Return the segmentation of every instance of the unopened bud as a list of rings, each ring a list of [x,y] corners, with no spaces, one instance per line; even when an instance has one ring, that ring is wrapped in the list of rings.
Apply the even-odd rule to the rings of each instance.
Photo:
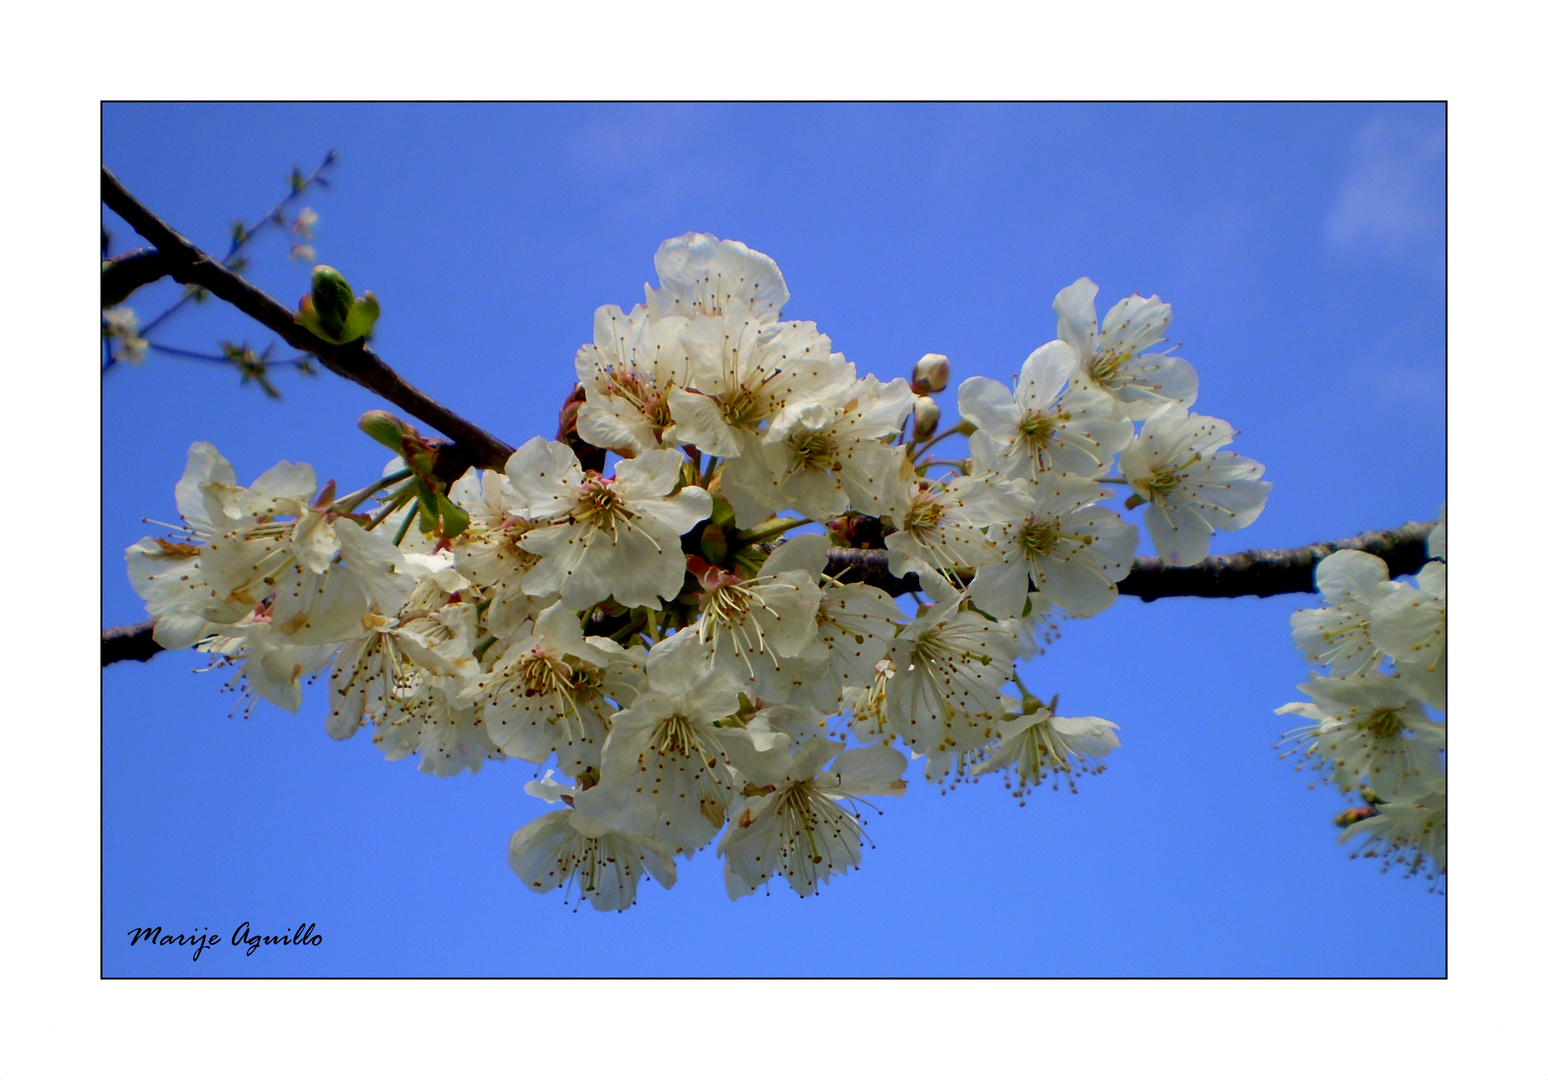
[[[938,427],[941,414],[939,406],[928,395],[919,395],[914,401],[914,440],[928,439],[934,435]]]
[[[403,454],[403,441],[405,436],[417,435],[416,430],[396,416],[384,410],[372,410],[363,414],[357,422],[357,426],[365,433],[378,442],[399,454]]]
[[[380,315],[380,304],[369,290],[357,301],[346,279],[332,267],[320,265],[313,268],[312,291],[301,298],[296,322],[317,336],[336,344],[344,344],[362,338],[370,332]]]
[[[1365,807],[1363,808],[1353,808],[1343,811],[1334,818],[1334,825],[1341,827],[1347,827],[1373,816],[1378,812],[1374,808]]]
[[[947,357],[941,354],[929,353],[916,362],[913,368],[911,383],[916,393],[922,394],[942,391],[950,381],[950,365]]]
[[[355,303],[354,293],[346,280],[336,269],[326,265],[314,266],[311,281],[311,294],[312,307],[319,324],[329,337],[338,338],[343,332],[345,324]]]
[[[708,562],[716,564],[722,563],[729,553],[729,547],[723,526],[712,523],[706,526],[701,533],[700,549],[704,557]]]

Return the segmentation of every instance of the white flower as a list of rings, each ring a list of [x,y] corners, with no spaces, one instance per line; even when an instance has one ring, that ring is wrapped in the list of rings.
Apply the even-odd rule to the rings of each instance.
[[[845,693],[852,688],[863,690],[872,686],[878,664],[886,658],[898,625],[904,621],[896,601],[879,588],[858,584],[823,587],[816,616],[816,637],[799,658],[803,669],[789,699],[831,714],[840,711]]]
[[[1040,785],[1052,772],[1065,774],[1074,792],[1074,772],[1101,771],[1106,766],[1087,764],[1092,759],[1102,758],[1121,745],[1116,735],[1117,725],[1096,717],[1056,717],[1047,708],[1037,707],[1024,714],[1022,702],[1004,698],[1008,715],[998,728],[998,743],[986,760],[972,769],[974,775],[1006,770],[1006,788],[1013,789],[1010,774],[1014,770],[1017,782],[1012,794],[1023,801],[1029,788]]]
[[[811,896],[831,875],[859,865],[864,834],[856,814],[839,802],[865,796],[901,795],[908,785],[901,778],[908,762],[896,751],[883,745],[845,751],[842,744],[814,738],[792,753],[761,753],[746,775],[748,793],[732,810],[733,823],[716,850],[724,856],[726,889],[733,900],[750,894],[775,875],[783,876],[800,897]],[[820,771],[831,760],[831,770]]]
[[[1363,552],[1346,550],[1333,553],[1319,562],[1316,571],[1316,586],[1328,605],[1322,608],[1300,610],[1290,615],[1294,641],[1312,664],[1330,665],[1334,677],[1376,670],[1383,657],[1371,639],[1370,620],[1372,605],[1399,587],[1388,580],[1389,569],[1379,557]]]
[[[886,445],[885,440],[899,433],[901,423],[915,399],[907,383],[900,378],[884,384],[871,375],[851,387],[846,396],[835,400],[807,400],[787,406],[772,422],[761,447],[781,503],[816,521],[825,521],[851,509],[870,516],[884,515],[896,497],[905,460],[903,447]]]
[[[223,602],[209,587],[200,570],[202,547],[172,539],[146,537],[125,550],[130,583],[145,602],[147,611],[155,623],[153,639],[165,649],[187,648],[220,625],[234,623],[253,608],[253,604],[242,602]]]
[[[985,744],[1003,712],[999,689],[1012,679],[1016,645],[1009,632],[975,611],[963,610],[961,595],[923,612],[896,636],[888,656],[897,669],[885,691],[889,727],[917,752],[933,758],[968,752]]]
[[[372,612],[361,619],[366,634],[347,643],[334,659],[329,678],[330,709],[327,725],[328,734],[337,740],[351,737],[367,717],[378,723],[391,723],[398,711],[413,707],[409,704],[423,696],[431,679],[439,678],[451,681],[444,689],[455,690],[457,683],[477,672],[477,662],[471,654],[477,619],[473,604],[450,604],[430,614],[419,614],[404,621]]]
[[[577,810],[567,809],[543,815],[519,829],[510,840],[509,864],[520,880],[534,892],[547,893],[562,884],[579,888],[580,896],[599,911],[624,911],[634,904],[638,882],[645,870],[669,890],[676,882],[676,870],[671,853],[662,844],[645,837],[617,832],[604,823]]]
[[[998,547],[999,559],[981,564],[968,593],[978,608],[996,617],[1013,618],[1022,616],[1030,581],[1060,607],[1078,617],[1089,617],[1109,608],[1118,596],[1115,583],[1128,575],[1138,543],[1138,530],[1113,512],[1094,505],[1113,494],[1093,480],[1075,476],[1045,474],[1034,482],[1019,479],[1002,482],[1004,500],[1014,513],[1010,521],[991,526],[988,534]]]
[[[1099,390],[1067,387],[1077,358],[1065,342],[1054,341],[1034,351],[1024,363],[1014,393],[999,382],[976,375],[959,387],[959,413],[979,429],[970,438],[973,459],[984,468],[1012,477],[1034,478],[1047,473],[1066,473],[1093,478],[1108,469],[1114,458],[1133,438],[1133,427],[1114,398]]]
[[[1145,300],[1136,294],[1126,298],[1110,309],[1098,329],[1094,299],[1098,286],[1083,277],[1057,294],[1053,307],[1058,316],[1058,337],[1075,351],[1077,362],[1072,377],[1076,385],[1104,391],[1116,400],[1130,419],[1145,419],[1171,402],[1186,409],[1197,399],[1198,377],[1188,362],[1165,353],[1142,353],[1164,338],[1171,319],[1171,307],[1153,296]]]
[[[147,354],[149,342],[138,334],[138,317],[130,307],[122,306],[102,311],[103,333],[108,337],[121,343],[114,357],[136,364],[141,363]]]
[[[734,573],[711,567],[700,575],[704,590],[696,598],[701,614],[700,619],[680,633],[694,635],[707,647],[715,667],[746,687],[756,698],[780,699],[789,688],[786,666],[806,649],[816,636],[819,589],[809,568],[816,558],[825,562],[828,541],[824,535],[802,536],[780,545],[768,558],[756,577],[744,580]]]
[[[326,664],[335,647],[329,644],[289,645],[271,629],[266,605],[251,612],[235,625],[219,627],[196,645],[198,650],[218,657],[212,667],[238,666],[237,673],[227,682],[227,688],[238,692],[243,700],[237,707],[249,716],[259,697],[292,713],[299,711],[302,698],[302,683]]]
[[[587,393],[577,417],[577,433],[586,443],[615,450],[627,457],[674,443],[668,434],[673,424],[666,399],[671,388],[688,383],[688,359],[679,339],[689,320],[679,316],[649,320],[643,307],[636,307],[628,317],[615,304],[596,309],[593,344],[582,346],[575,359],[576,375]]]
[[[523,632],[523,624],[550,605],[555,596],[531,597],[522,589],[522,579],[540,560],[540,556],[523,548],[520,542],[538,525],[514,513],[514,496],[503,472],[469,470],[449,488],[449,499],[469,514],[469,526],[451,541],[456,568],[472,582],[488,590],[485,597],[490,601],[486,620],[489,633],[508,640]]]
[[[721,479],[723,493],[736,511],[738,526],[746,527],[766,518],[778,501],[773,477],[759,449],[759,428],[792,402],[840,394],[855,382],[854,367],[830,351],[830,341],[809,322],[762,325],[746,306],[734,300],[722,316],[696,318],[681,337],[690,357],[694,393],[677,386],[667,395],[678,442],[727,459]]]
[[[607,638],[584,636],[577,615],[559,603],[540,613],[527,637],[512,644],[492,667],[463,690],[461,698],[478,702],[490,740],[509,756],[537,764],[557,752],[562,772],[574,777],[588,766],[598,766],[613,707],[609,702],[608,667],[623,648]]]
[[[1446,777],[1414,777],[1404,783],[1392,799],[1378,804],[1377,813],[1347,826],[1338,839],[1341,844],[1357,838],[1361,843],[1355,854],[1384,859],[1384,869],[1398,864],[1406,868],[1406,876],[1412,876],[1428,868],[1431,876],[1446,874],[1447,825]]]
[[[360,621],[369,612],[397,612],[403,607],[416,583],[403,553],[385,536],[367,531],[350,519],[340,518],[323,524],[331,534],[335,553],[320,572],[309,562],[295,561],[282,571],[272,571],[267,579],[275,582],[272,616],[273,629],[296,644],[345,641],[362,633]]]
[[[930,580],[956,588],[960,583],[959,571],[988,563],[1000,557],[995,545],[983,534],[983,526],[1006,520],[1010,512],[1004,503],[1000,478],[991,474],[954,477],[944,485],[918,481],[912,484],[888,514],[897,530],[884,539],[889,553],[889,572],[900,579],[910,572],[918,574],[922,582]]]
[[[1207,556],[1210,537],[1217,530],[1233,531],[1250,525],[1261,513],[1272,485],[1261,480],[1262,464],[1221,448],[1230,442],[1235,434],[1226,422],[1169,406],[1147,419],[1137,439],[1120,454],[1120,468],[1137,497],[1150,503],[1145,515],[1146,524],[1159,555],[1171,565],[1195,565]]]
[[[814,708],[826,716],[838,712],[846,689],[870,687],[877,665],[885,656],[895,633],[894,622],[904,621],[895,601],[881,590],[866,585],[828,585],[820,589],[819,600],[812,622],[815,630],[797,657],[781,661],[778,671],[752,688],[765,700],[777,700]],[[766,562],[760,574],[800,572],[815,582],[823,580],[828,548],[827,537],[821,533],[799,536],[780,544]]]
[[[1438,709],[1444,709],[1446,701],[1446,588],[1447,563],[1431,560],[1416,575],[1417,589],[1405,583],[1397,584],[1372,607],[1370,617],[1370,635],[1376,646],[1393,658],[1400,678],[1425,702]]]
[[[775,322],[790,296],[782,274],[772,258],[737,241],[722,241],[708,234],[689,233],[663,242],[654,257],[661,288],[645,287],[650,317],[657,320],[670,316],[720,315],[735,303],[744,306],[761,325]]]
[[[755,753],[750,735],[744,730],[716,725],[739,711],[740,704],[738,684],[711,665],[708,649],[692,633],[682,632],[651,648],[646,663],[648,687],[636,697],[629,708],[616,714],[602,754],[600,783],[576,796],[577,808],[624,832],[651,836],[675,851],[702,848],[720,829],[737,787],[731,768],[743,768]]]
[[[405,568],[415,585],[404,605],[403,612],[432,612],[449,603],[462,599],[461,593],[477,594],[477,599],[483,599],[483,594],[456,569],[454,553],[450,550],[444,549],[429,553],[405,551],[403,555]]]
[[[463,771],[478,772],[485,760],[501,760],[506,756],[491,741],[476,710],[435,687],[430,687],[406,709],[391,713],[386,721],[378,723],[373,739],[388,761],[397,761],[417,753],[420,757],[418,771],[442,777],[455,775]]]
[[[311,207],[305,207],[298,214],[292,224],[292,231],[299,236],[306,239],[313,239],[315,226],[320,219],[318,214]]]
[[[360,634],[359,619],[371,610],[397,611],[415,584],[396,546],[349,519],[308,504],[318,487],[311,466],[280,462],[247,488],[237,485],[231,465],[207,442],[191,446],[186,471],[175,492],[184,525],[172,540],[144,539],[127,551],[131,581],[157,619],[156,639],[167,648],[185,647],[222,625],[233,625],[272,596],[272,633],[285,635],[295,646],[342,640]]]
[[[1445,745],[1445,728],[1429,719],[1422,706],[1393,675],[1367,673],[1335,678],[1314,677],[1299,688],[1313,699],[1313,703],[1291,703],[1276,712],[1298,713],[1318,722],[1302,733],[1308,757],[1314,755],[1333,768],[1333,781],[1346,791],[1365,784],[1383,799],[1395,798],[1402,785],[1411,778],[1439,776],[1439,752]]]
[[[260,595],[231,595],[213,586],[202,569],[207,542],[245,524],[254,525],[243,514],[228,515],[225,508],[226,493],[237,489],[233,467],[211,444],[199,442],[190,446],[184,475],[176,486],[176,502],[184,524],[177,535],[166,539],[146,537],[125,551],[131,585],[147,604],[148,613],[156,620],[155,640],[166,649],[186,648],[218,626],[234,624],[250,613],[268,591],[266,587]]]
[[[522,579],[522,589],[530,596],[560,595],[568,607],[579,610],[612,596],[625,606],[658,608],[680,592],[687,564],[679,538],[712,511],[712,497],[701,488],[688,486],[673,494],[683,460],[679,453],[653,450],[617,464],[614,480],[583,473],[572,449],[561,443],[536,436],[511,456],[505,471],[520,513],[538,526],[521,538],[518,546],[541,557]]]

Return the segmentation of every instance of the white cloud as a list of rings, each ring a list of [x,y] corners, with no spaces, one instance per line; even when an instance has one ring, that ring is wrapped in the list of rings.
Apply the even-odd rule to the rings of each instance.
[[[1356,251],[1370,250],[1391,258],[1432,269],[1438,262],[1444,238],[1445,131],[1443,125],[1407,122],[1389,115],[1379,115],[1364,126],[1355,139],[1352,169],[1340,189],[1326,223],[1328,239],[1339,248]]]

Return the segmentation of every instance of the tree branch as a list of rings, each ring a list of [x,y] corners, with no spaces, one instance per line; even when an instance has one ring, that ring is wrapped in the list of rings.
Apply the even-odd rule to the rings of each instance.
[[[167,275],[170,271],[170,262],[162,253],[153,249],[139,249],[104,261],[102,272],[101,291],[101,306],[105,309],[119,305],[138,289]]]
[[[272,330],[293,347],[313,355],[331,371],[367,389],[454,440],[450,465],[459,472],[471,465],[501,470],[514,450],[503,441],[452,412],[405,381],[361,341],[337,346],[313,335],[294,321],[294,313],[185,239],[131,195],[108,169],[102,168],[102,201],[152,244],[169,263],[167,273],[181,283],[201,286]]]
[[[1416,573],[1428,559],[1425,543],[1436,522],[1410,522],[1394,529],[1367,531],[1350,538],[1289,549],[1252,549],[1232,554],[1209,557],[1195,567],[1168,566],[1155,557],[1138,558],[1129,577],[1118,583],[1119,594],[1137,596],[1147,603],[1163,597],[1184,596],[1223,598],[1250,596],[1263,597],[1316,591],[1314,573],[1317,562],[1338,550],[1356,550],[1375,555],[1387,563],[1390,577]]]
[[[1387,561],[1390,577],[1415,573],[1426,560],[1425,541],[1435,522],[1411,522],[1394,529],[1365,532],[1346,539],[1313,544],[1293,549],[1251,549],[1228,555],[1209,556],[1197,566],[1169,566],[1154,556],[1137,558],[1128,576],[1117,584],[1118,593],[1151,601],[1166,597],[1229,598],[1315,592],[1314,570],[1317,562],[1338,549],[1366,551]],[[851,572],[842,580],[869,583],[895,596],[918,589],[915,574],[902,581],[888,574],[888,554],[885,550],[838,548],[829,550],[828,574],[836,575],[847,567]]]
[[[1337,550],[1360,550],[1384,559],[1391,577],[1415,573],[1426,561],[1425,541],[1435,522],[1411,522],[1394,529],[1364,532],[1354,537],[1288,549],[1252,549],[1232,554],[1211,556],[1195,567],[1168,566],[1155,557],[1137,558],[1127,578],[1117,584],[1120,594],[1138,597],[1147,602],[1166,597],[1229,598],[1315,592],[1314,570],[1317,562]],[[895,596],[920,589],[916,574],[900,580],[888,573],[888,551],[872,549],[830,548],[827,573],[848,582],[874,585]],[[162,649],[152,639],[152,622],[103,630],[102,666],[126,659],[147,660]]]
[[[153,640],[154,621],[140,623],[102,630],[102,667],[124,660],[148,661],[152,656],[165,650]]]
[[[157,269],[182,283],[201,286],[269,328],[296,348],[316,356],[329,370],[362,386],[455,440],[444,466],[452,477],[472,465],[501,470],[514,449],[413,388],[360,341],[340,346],[321,340],[295,322],[293,313],[189,242],[135,199],[106,167],[102,169],[103,201],[156,247],[156,252],[137,252],[121,261],[135,265],[137,274]],[[1338,549],[1365,551],[1386,560],[1392,577],[1416,572],[1426,560],[1425,541],[1434,523],[1411,522],[1400,527],[1294,549],[1254,550],[1210,557],[1192,567],[1168,566],[1156,557],[1138,558],[1117,591],[1149,602],[1165,597],[1221,598],[1315,592],[1315,563]],[[826,572],[845,581],[872,584],[895,596],[920,589],[916,574],[897,579],[888,572],[889,553],[881,549],[831,548]],[[102,666],[126,659],[146,660],[163,649],[152,640],[152,622],[103,630]]]

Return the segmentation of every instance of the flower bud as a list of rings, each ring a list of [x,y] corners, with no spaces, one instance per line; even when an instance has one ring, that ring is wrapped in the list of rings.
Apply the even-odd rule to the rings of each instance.
[[[417,435],[416,430],[396,416],[384,410],[372,410],[363,414],[356,423],[359,428],[376,441],[399,454],[403,454],[403,438],[408,435]]]
[[[940,354],[930,353],[921,358],[913,367],[911,382],[916,393],[922,394],[942,391],[948,384],[950,377],[950,367],[948,358]]]
[[[724,528],[720,525],[711,523],[702,530],[700,541],[700,550],[707,561],[713,564],[723,563],[729,553],[729,547]]]
[[[1378,811],[1371,807],[1353,808],[1343,811],[1334,818],[1334,825],[1341,827],[1347,827],[1375,815]]]
[[[934,435],[938,427],[941,411],[932,398],[926,395],[918,395],[914,403],[914,429],[913,438],[917,440],[928,439]]]

